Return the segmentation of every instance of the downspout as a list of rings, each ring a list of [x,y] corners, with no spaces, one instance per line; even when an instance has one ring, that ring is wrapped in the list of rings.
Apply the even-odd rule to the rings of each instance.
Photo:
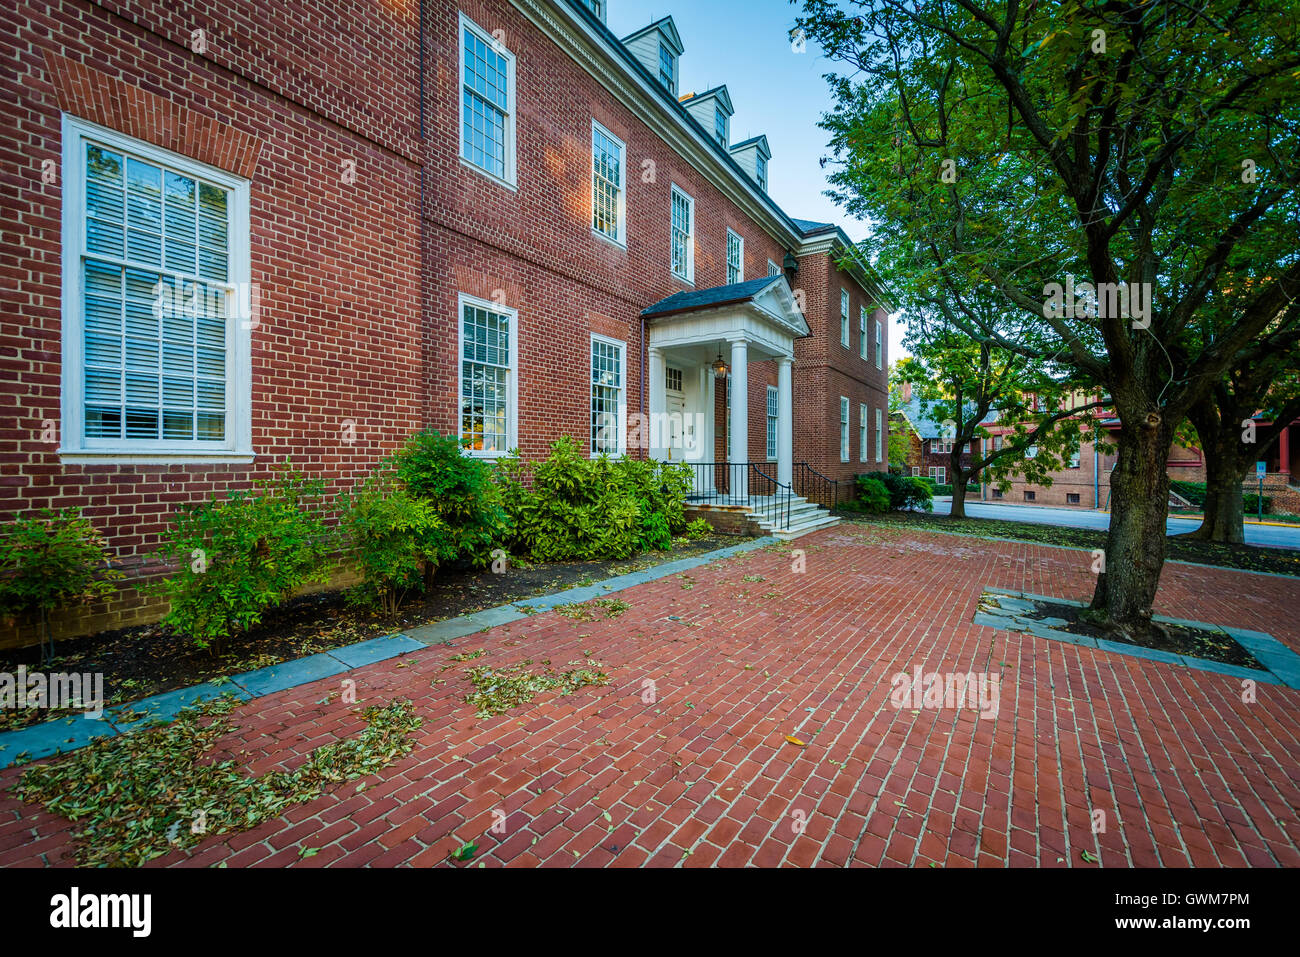
[[[1094,436],[1094,510],[1100,509],[1099,490],[1099,454],[1096,442],[1095,435]]]
[[[641,319],[641,393],[640,406],[642,421],[642,437],[648,443],[649,436],[649,427],[647,401],[648,361],[647,318],[642,314]],[[647,444],[643,458],[648,459],[649,448]]]

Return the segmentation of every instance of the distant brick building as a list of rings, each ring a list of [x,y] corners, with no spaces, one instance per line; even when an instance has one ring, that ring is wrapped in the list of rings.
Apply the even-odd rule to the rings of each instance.
[[[3,103],[4,244],[9,282],[0,291],[0,338],[10,371],[0,398],[9,414],[0,459],[0,513],[81,505],[133,579],[158,572],[153,553],[176,507],[251,484],[284,458],[337,489],[348,486],[412,431],[429,427],[463,437],[472,455],[541,454],[558,435],[575,435],[590,452],[753,463],[797,487],[801,462],[836,479],[886,465],[887,293],[866,263],[835,267],[852,246],[840,228],[791,218],[769,196],[767,138],[730,143],[731,97],[724,88],[679,100],[678,67],[685,45],[668,17],[620,41],[604,24],[604,5],[568,0],[472,0],[393,5],[310,0],[269,8],[253,2],[17,0],[0,42],[11,93]],[[93,615],[95,628],[128,623],[142,613],[131,590]],[[673,296],[707,292],[702,305],[672,304]],[[671,429],[640,428],[656,412]]]

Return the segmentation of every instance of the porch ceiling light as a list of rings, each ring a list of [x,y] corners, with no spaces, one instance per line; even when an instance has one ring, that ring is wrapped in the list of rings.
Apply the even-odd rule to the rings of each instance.
[[[729,371],[729,367],[722,357],[720,346],[717,358],[711,367],[716,378],[725,378]]]

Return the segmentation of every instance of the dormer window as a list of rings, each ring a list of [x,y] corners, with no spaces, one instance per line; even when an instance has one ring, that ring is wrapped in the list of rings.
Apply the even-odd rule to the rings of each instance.
[[[715,137],[724,149],[728,146],[727,116],[721,107],[715,107]]]
[[[761,153],[757,155],[757,182],[760,188],[765,192],[768,190],[768,161]]]
[[[660,80],[670,92],[676,94],[675,58],[667,46],[661,42],[659,49],[659,64]]]

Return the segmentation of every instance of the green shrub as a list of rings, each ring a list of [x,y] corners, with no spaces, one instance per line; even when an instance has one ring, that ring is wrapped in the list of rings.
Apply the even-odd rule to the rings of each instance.
[[[873,514],[882,514],[890,510],[890,493],[884,482],[873,475],[858,476],[857,483],[857,498],[847,505],[850,510],[865,512]]]
[[[491,463],[464,454],[459,440],[430,430],[414,434],[382,467],[393,469],[396,480],[413,498],[427,503],[439,521],[425,526],[418,538],[425,557],[424,579],[427,585],[439,565],[463,559],[481,567],[488,563],[493,550],[505,535],[506,515]]]
[[[1207,494],[1207,483],[1178,480],[1171,480],[1170,485],[1171,489],[1199,509],[1204,507]],[[1243,513],[1248,514],[1259,514],[1260,508],[1260,495],[1256,492],[1243,492]],[[1272,512],[1272,496],[1263,496],[1263,513],[1268,514]]]
[[[884,485],[888,492],[890,509],[920,509],[927,512],[932,510],[930,485],[920,479],[887,472],[874,472],[857,476],[856,480],[859,484],[865,480],[875,480]]]
[[[423,587],[426,563],[432,559],[428,546],[444,531],[434,503],[414,496],[398,481],[392,470],[382,469],[351,492],[340,495],[341,526],[363,575],[363,584],[350,596],[359,601],[377,603],[385,614],[395,614],[407,590]]]
[[[692,539],[702,539],[712,537],[715,533],[711,524],[705,518],[699,518],[690,522],[686,525],[685,532],[688,537]]]
[[[322,515],[323,482],[308,480],[286,462],[272,478],[257,483],[252,491],[230,491],[227,497],[181,509],[161,548],[180,569],[159,586],[172,605],[164,621],[203,647],[259,623],[263,612],[282,603],[299,585],[327,579],[330,541]]]
[[[953,493],[953,486],[949,484],[931,484],[931,494],[934,496],[951,496]]]
[[[43,654],[48,661],[53,654],[53,641],[48,620],[49,612],[69,604],[87,602],[110,595],[116,590],[111,581],[122,579],[122,573],[105,567],[110,557],[103,538],[76,507],[60,511],[45,509],[31,517],[20,518],[7,526],[0,540],[0,614],[7,616],[35,616],[39,618]],[[50,642],[48,655],[43,643]]]
[[[498,477],[508,521],[511,550],[540,561],[625,559],[643,550],[667,550],[671,545],[672,534],[685,528],[685,498],[693,482],[689,467],[634,459],[588,458],[571,437],[557,439],[546,459],[530,464],[513,457],[500,463]]]

